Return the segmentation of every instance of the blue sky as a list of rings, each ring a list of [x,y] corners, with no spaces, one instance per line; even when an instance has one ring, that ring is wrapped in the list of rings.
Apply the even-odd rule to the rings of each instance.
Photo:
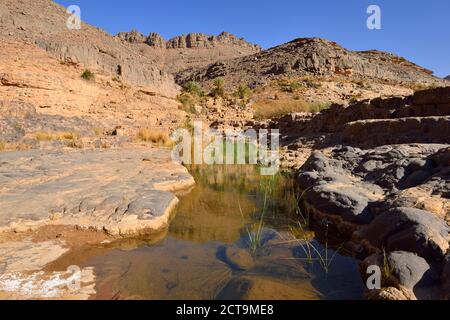
[[[143,33],[158,32],[168,39],[176,35],[192,32],[215,34],[226,31],[267,48],[278,45],[299,37],[319,36],[336,42],[349,49],[356,50],[378,49],[395,53],[431,70],[439,76],[450,75],[450,0],[444,0],[257,0],[132,0],[57,0],[56,2],[66,6],[73,4],[80,5],[82,20],[104,29],[111,34],[136,29]],[[372,4],[380,5],[382,15],[382,30],[370,30],[366,27],[367,7]]]

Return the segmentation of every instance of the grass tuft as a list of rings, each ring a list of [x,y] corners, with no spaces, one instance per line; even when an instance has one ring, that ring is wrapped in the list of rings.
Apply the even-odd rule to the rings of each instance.
[[[35,136],[36,140],[41,141],[73,141],[78,139],[78,135],[72,132],[55,132],[39,131],[35,133]]]
[[[256,119],[260,120],[269,119],[280,117],[291,113],[302,112],[313,112],[311,113],[319,112],[329,107],[331,105],[327,103],[310,103],[306,102],[298,97],[298,99],[272,100],[264,100],[256,102],[253,106]]]
[[[146,142],[150,142],[158,145],[167,146],[171,146],[172,142],[167,132],[158,129],[146,128],[140,128],[135,138],[136,141]]]

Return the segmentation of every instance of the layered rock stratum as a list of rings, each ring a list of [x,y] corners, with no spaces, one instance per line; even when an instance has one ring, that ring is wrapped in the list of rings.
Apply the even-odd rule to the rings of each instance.
[[[314,218],[319,225],[332,225],[349,240],[348,247],[364,256],[374,254],[362,266],[368,266],[378,261],[379,268],[387,268],[384,261],[389,260],[389,269],[396,271],[384,280],[382,291],[368,291],[367,296],[372,299],[412,299],[429,297],[433,287],[432,278],[440,278],[440,292],[437,296],[444,298],[449,296],[447,281],[447,266],[450,236],[450,87],[419,91],[411,96],[368,100],[344,106],[336,105],[314,116],[292,115],[281,119],[270,126],[281,128],[287,148],[300,163],[296,179],[303,192],[302,203],[305,214]],[[311,148],[316,150],[308,158],[307,154]],[[362,275],[366,274],[366,269],[362,268]]]
[[[147,37],[133,29],[133,31],[119,33],[116,37],[125,43],[131,43],[135,50],[148,57],[153,57],[160,68],[168,72],[173,74],[189,68],[200,68],[219,61],[224,61],[253,54],[261,51],[261,47],[250,43],[227,32],[223,32],[217,36],[200,33],[191,33],[175,37],[166,41],[159,33],[150,33]]]
[[[70,30],[66,24],[70,15],[66,13],[66,9],[49,0],[24,1],[4,0],[0,5],[0,36],[8,39],[21,40],[30,43],[35,44],[60,60],[70,63],[80,63],[91,68],[97,68],[110,74],[120,77],[133,84],[151,87],[159,92],[173,95],[176,91],[176,87],[173,83],[173,79],[171,75],[155,67],[153,60],[140,54],[134,50],[130,44],[119,42],[105,32],[83,22],[80,30]]]

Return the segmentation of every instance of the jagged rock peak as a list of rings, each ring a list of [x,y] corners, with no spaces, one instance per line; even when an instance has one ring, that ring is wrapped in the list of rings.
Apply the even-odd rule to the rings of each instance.
[[[188,48],[215,47],[219,45],[235,45],[250,48],[254,48],[256,53],[262,49],[258,46],[250,43],[246,41],[242,38],[239,38],[234,35],[227,32],[223,32],[217,36],[200,33],[191,33],[175,37],[168,41],[167,46],[169,48]]]
[[[129,32],[121,32],[117,34],[117,37],[122,40],[125,41],[132,43],[145,43],[147,38],[141,33],[134,29]]]
[[[124,41],[132,43],[145,43],[153,47],[172,49],[199,48],[212,48],[223,45],[232,45],[250,49],[255,53],[261,51],[261,47],[250,43],[241,38],[239,38],[232,34],[227,32],[223,32],[216,36],[214,35],[209,35],[201,33],[191,33],[174,37],[166,42],[160,34],[156,33],[150,33],[147,37],[135,30],[118,33],[116,37]]]
[[[161,48],[165,48],[166,46],[166,42],[165,40],[160,34],[156,33],[150,33],[146,40],[146,42],[149,46]]]

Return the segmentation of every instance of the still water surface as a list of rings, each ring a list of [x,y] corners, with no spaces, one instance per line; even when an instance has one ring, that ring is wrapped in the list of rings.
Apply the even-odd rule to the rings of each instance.
[[[197,183],[190,193],[179,196],[180,202],[173,217],[169,230],[148,240],[130,240],[121,242],[108,247],[88,251],[83,266],[94,266],[97,274],[97,299],[358,299],[362,297],[363,286],[358,270],[358,261],[340,250],[336,253],[328,243],[328,239],[323,237],[318,241],[313,231],[309,230],[306,222],[299,214],[296,204],[296,194],[292,184],[292,178],[285,175],[273,177],[262,177],[255,166],[205,166],[189,168]]]

